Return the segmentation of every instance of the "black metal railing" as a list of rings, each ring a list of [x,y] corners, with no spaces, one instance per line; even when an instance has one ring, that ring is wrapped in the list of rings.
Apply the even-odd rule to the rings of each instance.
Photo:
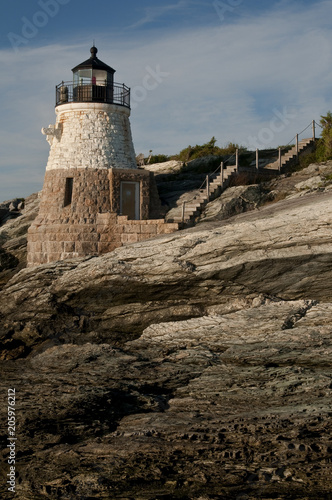
[[[105,85],[100,85],[88,83],[78,84],[74,84],[71,82],[62,82],[56,86],[56,106],[63,104],[77,102],[105,102],[105,103],[121,105],[130,108],[130,88],[123,84],[116,83]]]

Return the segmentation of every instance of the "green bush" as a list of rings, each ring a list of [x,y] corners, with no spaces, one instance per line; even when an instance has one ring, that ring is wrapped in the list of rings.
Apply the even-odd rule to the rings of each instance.
[[[299,157],[299,168],[296,170],[301,170],[309,166],[309,165],[318,161],[317,158],[317,149],[313,152]]]
[[[213,136],[209,142],[202,145],[197,145],[193,147],[189,145],[189,146],[180,151],[179,155],[175,155],[178,160],[185,162],[198,158],[205,156],[213,155],[218,154],[219,148],[215,146],[216,140]]]
[[[322,127],[322,131],[321,138],[318,143],[316,149],[316,161],[324,161],[332,159],[332,112],[328,111],[326,116],[321,116],[320,124]]]
[[[247,148],[231,142],[229,142],[224,148],[220,148],[220,154],[223,155],[231,155],[235,153],[238,148],[240,154],[247,150]]]
[[[216,146],[217,139],[213,136],[210,141],[202,145],[190,146],[190,145],[182,150],[181,150],[179,154],[175,155],[172,158],[185,162],[199,158],[210,156],[220,156],[229,155],[234,154],[237,148],[241,152],[246,151],[246,148],[230,142],[223,148]]]
[[[158,163],[162,163],[166,162],[170,160],[170,157],[166,155],[162,154],[158,154],[156,155],[152,155],[149,162],[151,164]]]

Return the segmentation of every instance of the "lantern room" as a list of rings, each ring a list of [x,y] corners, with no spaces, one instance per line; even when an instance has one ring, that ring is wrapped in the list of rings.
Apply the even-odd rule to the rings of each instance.
[[[113,86],[114,80],[114,76],[115,70],[98,59],[97,56],[98,49],[93,46],[90,50],[91,54],[90,58],[72,69],[73,75],[73,82],[74,86],[90,85],[103,86],[101,87],[109,86]]]
[[[130,90],[126,85],[114,83],[114,76],[115,70],[111,67],[101,61],[97,56],[98,49],[94,46],[90,49],[91,57],[72,69],[73,75],[73,82],[63,82],[56,86],[56,106],[70,102],[103,102],[111,104],[118,104],[123,106],[130,107]]]

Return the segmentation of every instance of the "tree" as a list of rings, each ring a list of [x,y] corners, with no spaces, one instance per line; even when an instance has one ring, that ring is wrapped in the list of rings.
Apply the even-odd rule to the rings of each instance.
[[[320,124],[322,128],[321,139],[320,143],[317,149],[317,161],[324,161],[332,159],[332,114],[329,110],[325,116],[321,116]]]

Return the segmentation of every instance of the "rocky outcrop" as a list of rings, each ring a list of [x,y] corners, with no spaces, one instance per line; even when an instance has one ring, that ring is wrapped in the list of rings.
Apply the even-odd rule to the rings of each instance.
[[[248,186],[234,186],[227,189],[216,199],[208,204],[199,219],[201,221],[218,220],[222,220],[244,212],[254,210],[264,204],[273,201],[275,197],[275,192],[268,190],[262,185],[250,185]]]
[[[204,210],[199,218],[199,222],[219,220],[223,220],[238,214],[254,210],[271,203],[285,199],[289,199],[298,198],[314,192],[329,192],[332,188],[332,161],[328,161],[320,164],[312,164],[306,168],[295,172],[291,175],[282,175],[269,181],[245,186],[236,185],[227,189],[215,200],[207,204]]]
[[[181,169],[183,165],[183,161],[173,160],[172,160],[164,162],[144,165],[144,169],[154,173],[157,176],[163,174],[171,174],[178,173]]]
[[[101,340],[118,335],[139,334],[152,322],[185,318],[204,315],[213,307],[227,308],[234,299],[253,297],[261,293],[275,296],[284,300],[296,300],[304,297],[316,300],[332,300],[330,257],[331,249],[332,192],[318,195],[313,194],[267,206],[258,211],[242,214],[225,221],[202,224],[195,228],[124,247],[102,257],[61,262],[21,271],[1,293],[0,313],[3,319],[1,331],[5,335],[14,328],[16,339],[22,339],[29,324],[29,341],[35,336],[40,340],[40,335],[60,335],[65,339],[69,338],[63,322],[67,322],[69,331],[80,331],[79,324],[84,323],[84,337],[97,330]]]
[[[312,164],[302,170],[296,171],[291,175],[283,175],[270,181],[265,187],[274,192],[278,198],[282,197],[293,198],[304,196],[310,193],[317,192],[329,192],[332,187],[332,160],[316,164]]]
[[[0,207],[0,213],[2,206],[4,212],[2,222],[0,220],[0,289],[15,274],[21,269],[26,267],[27,255],[27,231],[31,224],[38,214],[39,202],[39,197],[37,193],[30,196],[23,201],[18,199],[3,203]]]
[[[332,239],[332,194],[327,173],[324,186],[296,190],[294,186],[305,179],[282,177],[279,192],[287,193],[285,199],[227,219],[204,222],[193,228],[120,248],[101,257],[70,260],[22,270],[0,291],[0,332],[2,367],[1,389],[4,394],[10,386],[17,390],[17,493],[19,500],[92,498],[137,499],[181,499],[288,500],[330,499],[331,477],[331,399]],[[3,432],[1,474],[4,479],[8,471],[6,437]],[[2,419],[8,418],[4,405],[0,410]],[[2,495],[6,498],[5,481],[1,481]]]
[[[0,226],[6,223],[6,222],[19,216],[24,208],[24,201],[23,199],[15,198],[15,199],[7,201],[0,203]]]
[[[303,300],[288,302],[260,299],[251,308],[224,315],[215,314],[182,322],[151,325],[138,340],[126,343],[121,349],[108,344],[65,344],[51,347],[28,358],[6,363],[1,383],[3,392],[9,387],[17,388],[17,412],[19,455],[17,466],[20,481],[17,487],[19,499],[129,498],[153,500],[158,498],[211,499],[328,499],[331,479],[330,409],[331,383],[330,369],[331,351],[330,329],[332,305]],[[6,468],[7,450],[3,447],[2,473]]]

